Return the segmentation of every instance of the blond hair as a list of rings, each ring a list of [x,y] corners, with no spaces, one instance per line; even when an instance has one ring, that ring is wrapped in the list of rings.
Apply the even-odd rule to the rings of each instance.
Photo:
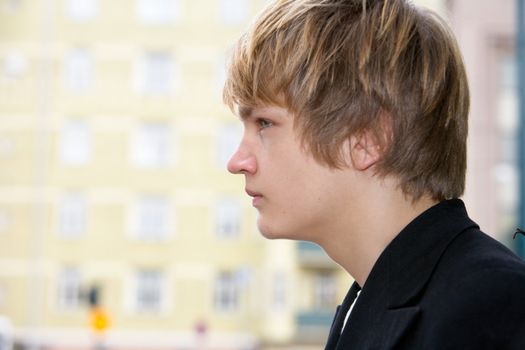
[[[287,108],[294,116],[294,122],[303,143],[318,161],[332,167],[343,167],[342,144],[351,136],[366,131],[374,131],[383,147],[383,154],[376,168],[378,175],[396,175],[402,191],[416,199],[427,194],[438,200],[457,197],[463,193],[465,184],[467,123],[469,104],[469,92],[464,66],[455,38],[445,23],[434,13],[418,8],[404,0],[281,0],[271,2],[258,18],[249,31],[240,38],[233,50],[223,94],[224,100],[230,107],[241,106],[279,105]],[[385,115],[387,117],[388,132],[385,133]]]

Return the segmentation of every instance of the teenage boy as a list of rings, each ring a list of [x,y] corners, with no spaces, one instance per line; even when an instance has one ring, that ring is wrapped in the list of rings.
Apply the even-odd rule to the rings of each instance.
[[[230,172],[244,175],[247,193],[258,211],[257,227],[265,237],[313,241],[318,244],[355,279],[333,322],[326,349],[525,349],[525,264],[504,246],[483,233],[467,215],[461,196],[465,185],[467,125],[469,94],[465,71],[457,44],[447,25],[435,15],[404,0],[282,0],[270,3],[251,28],[234,46],[224,91],[225,103],[237,111],[244,126],[244,134],[238,149],[227,165]]]

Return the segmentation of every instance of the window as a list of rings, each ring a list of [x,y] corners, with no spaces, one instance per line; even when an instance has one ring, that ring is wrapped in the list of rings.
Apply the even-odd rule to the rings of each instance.
[[[287,299],[286,294],[286,277],[284,272],[280,271],[275,271],[272,277],[272,295],[271,304],[274,310],[279,311],[283,311],[286,307],[286,303]]]
[[[27,70],[28,65],[26,56],[22,53],[16,50],[10,50],[5,54],[4,59],[4,75],[8,78],[17,78],[23,75]]]
[[[136,205],[137,206],[133,217],[136,221],[134,226],[134,232],[136,237],[143,240],[162,240],[166,238],[168,234],[170,226],[170,209],[168,204],[168,200],[164,197],[159,195],[150,195],[140,198]]]
[[[58,304],[59,308],[64,309],[75,309],[80,306],[81,298],[81,279],[80,274],[78,268],[74,267],[65,267],[60,273],[58,280]]]
[[[320,272],[315,275],[314,282],[314,308],[318,310],[332,310],[336,303],[336,281],[334,276],[330,273]]]
[[[86,204],[83,196],[79,194],[69,194],[63,198],[60,207],[60,231],[61,235],[67,238],[76,238],[84,234],[86,227]]]
[[[148,95],[165,95],[170,93],[174,87],[174,61],[172,55],[167,52],[154,51],[146,53],[141,57],[136,69],[136,87],[139,92]]]
[[[235,273],[231,271],[221,271],[217,277],[214,292],[214,305],[216,310],[222,312],[233,312],[238,309],[239,299],[239,284]]]
[[[93,67],[93,61],[91,53],[87,49],[81,48],[72,49],[66,56],[65,61],[65,87],[71,91],[76,92],[83,92],[89,89],[92,85]]]
[[[495,49],[497,76],[496,84],[491,84],[495,91],[494,97],[496,102],[496,106],[493,117],[497,127],[491,131],[493,135],[498,135],[496,140],[497,146],[496,161],[492,173],[496,181],[497,199],[495,208],[497,212],[497,229],[503,239],[508,239],[508,233],[513,232],[518,220],[516,216],[519,199],[519,189],[518,148],[519,111],[518,82],[518,64],[515,57],[514,49],[510,40],[506,40],[499,43]]]
[[[217,89],[221,92],[222,92],[224,85],[226,81],[227,73],[227,66],[228,62],[226,53],[223,53],[216,59],[215,64],[215,81],[217,85]]]
[[[2,282],[0,284],[0,307],[4,308],[4,307],[8,305],[7,294],[7,289],[6,285]]]
[[[166,24],[174,22],[180,18],[181,7],[180,0],[136,0],[136,4],[137,16],[142,23],[149,24]]]
[[[223,238],[233,238],[239,236],[240,226],[240,205],[238,201],[234,199],[225,199],[220,201],[217,205],[216,210],[216,233],[218,237]]]
[[[66,5],[66,11],[67,15],[71,20],[79,22],[84,22],[89,21],[95,18],[97,14],[98,10],[98,0],[67,0]]]
[[[246,20],[248,16],[248,0],[220,0],[220,14],[223,22],[227,24],[234,25],[239,24]]]
[[[137,166],[150,168],[163,167],[168,165],[170,160],[170,129],[166,123],[145,123],[139,127],[132,140],[131,151],[132,163]]]
[[[0,157],[8,157],[12,155],[13,155],[15,147],[15,143],[12,137],[5,135],[1,135],[0,133]]]
[[[145,269],[137,272],[136,278],[135,307],[136,311],[141,312],[160,312],[163,300],[164,277],[161,271],[153,269]]]
[[[8,212],[4,211],[5,210],[0,209],[0,233],[2,233],[6,231],[9,227],[10,226],[10,222]]]
[[[222,168],[226,167],[227,163],[236,150],[239,145],[240,140],[242,135],[241,129],[238,125],[229,124],[221,126],[219,130],[217,149],[217,161],[218,165]]]
[[[8,11],[7,12],[11,14],[15,14],[20,8],[23,4],[24,0],[6,0],[4,4],[4,8]]]
[[[86,122],[79,120],[73,120],[65,123],[62,132],[60,142],[60,157],[62,162],[67,165],[78,166],[86,165],[89,161],[91,157],[91,134]]]

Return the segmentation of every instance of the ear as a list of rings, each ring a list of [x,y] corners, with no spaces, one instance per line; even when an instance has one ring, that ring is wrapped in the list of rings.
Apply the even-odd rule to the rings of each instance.
[[[363,171],[369,169],[379,161],[381,157],[381,145],[371,131],[364,131],[351,137],[349,142],[351,161],[354,169]]]

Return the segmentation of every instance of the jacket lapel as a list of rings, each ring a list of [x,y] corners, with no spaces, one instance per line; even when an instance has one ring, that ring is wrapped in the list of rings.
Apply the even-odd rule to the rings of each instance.
[[[420,314],[420,308],[416,306],[415,306],[392,310],[388,310],[385,315],[381,328],[384,330],[380,336],[379,349],[393,349],[405,333],[416,322],[418,317]]]
[[[345,350],[352,349],[366,350],[377,349],[385,350],[394,348],[399,341],[417,320],[421,309],[417,306],[412,306],[379,313],[368,312],[364,313],[361,311],[354,310],[345,330],[337,343],[335,348],[325,348],[328,349]]]
[[[346,315],[350,307],[356,298],[359,290],[361,289],[355,281],[346,296],[344,300],[342,305],[338,306],[333,320],[325,350],[332,350],[336,349],[339,340]]]
[[[392,349],[417,320],[421,312],[418,303],[419,298],[446,248],[455,237],[468,228],[478,226],[468,218],[462,200],[457,199],[442,202],[431,208],[407,225],[387,247],[377,260],[367,280],[350,316],[348,323],[336,346],[336,350],[359,349]],[[344,318],[345,313],[340,311],[338,316]],[[334,349],[332,346],[325,349]],[[331,334],[331,338],[337,336]]]

